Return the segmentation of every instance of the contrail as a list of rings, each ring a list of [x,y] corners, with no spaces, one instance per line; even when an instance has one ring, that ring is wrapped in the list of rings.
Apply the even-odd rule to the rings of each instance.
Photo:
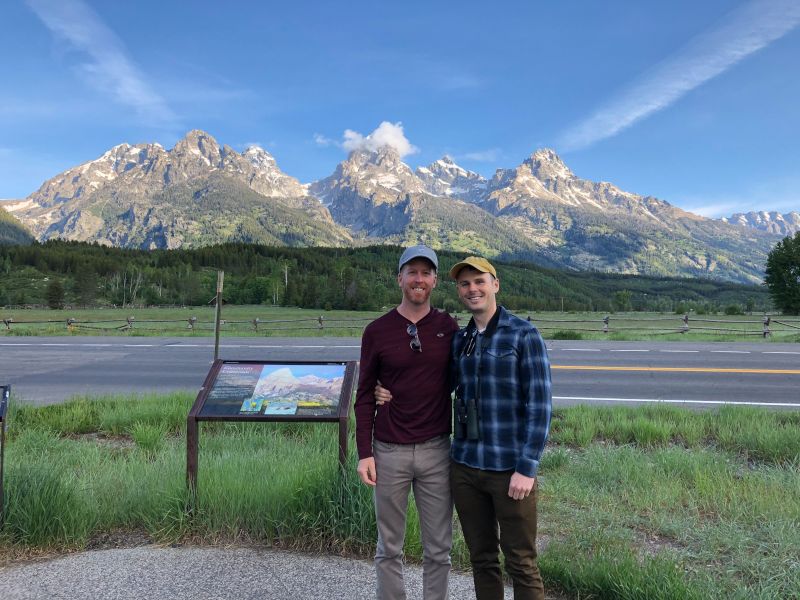
[[[650,72],[628,86],[588,118],[572,127],[561,135],[557,147],[564,151],[582,149],[618,133],[651,114],[669,106],[693,89],[724,72],[748,56],[780,38],[800,24],[800,2],[796,0],[756,0],[733,11],[724,17],[717,26],[697,36],[676,54],[664,60]]]
[[[163,98],[153,90],[137,67],[128,57],[123,43],[92,9],[81,0],[27,0],[27,4],[52,33],[88,55],[89,60],[80,65],[79,71],[93,86],[106,93],[110,93],[119,103],[132,107],[143,119],[153,124],[170,123],[175,117]]]

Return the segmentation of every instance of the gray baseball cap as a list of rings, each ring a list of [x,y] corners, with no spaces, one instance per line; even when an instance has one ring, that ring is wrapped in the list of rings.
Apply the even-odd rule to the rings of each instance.
[[[438,261],[436,253],[432,249],[425,245],[416,245],[406,249],[401,256],[399,261],[398,272],[402,269],[405,264],[417,258],[424,258],[430,261],[438,271]]]

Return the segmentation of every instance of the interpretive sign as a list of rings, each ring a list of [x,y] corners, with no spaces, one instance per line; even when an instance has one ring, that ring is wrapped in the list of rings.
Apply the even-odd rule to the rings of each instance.
[[[288,363],[249,361],[215,360],[187,418],[187,480],[190,487],[196,488],[197,476],[199,421],[291,421],[339,422],[339,458],[341,465],[346,461],[348,412],[355,382],[357,365],[356,361],[340,362],[300,361]]]
[[[0,527],[4,520],[4,476],[3,472],[5,432],[7,423],[6,418],[10,396],[10,385],[0,386]]]

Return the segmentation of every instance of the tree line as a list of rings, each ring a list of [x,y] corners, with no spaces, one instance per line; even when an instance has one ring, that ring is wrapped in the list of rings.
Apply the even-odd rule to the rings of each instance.
[[[55,240],[21,245],[0,245],[0,305],[142,306],[147,305],[205,305],[214,297],[217,270],[225,270],[225,302],[236,304],[266,304],[321,309],[377,310],[398,303],[397,261],[402,249],[396,246],[369,246],[353,248],[297,248],[231,243],[193,249],[151,250],[122,249],[90,243]],[[495,261],[501,282],[501,302],[515,310],[605,311],[644,310],[667,312],[720,312],[730,306],[759,311],[772,309],[766,288],[702,279],[672,278],[562,271],[527,263]],[[440,251],[440,281],[432,296],[434,306],[453,311],[459,308],[453,284],[446,271],[464,255],[448,251]]]

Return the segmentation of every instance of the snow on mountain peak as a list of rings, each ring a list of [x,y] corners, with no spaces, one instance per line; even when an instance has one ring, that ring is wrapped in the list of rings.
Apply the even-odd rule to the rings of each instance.
[[[275,158],[260,146],[252,145],[241,155],[251,163],[255,167],[263,169],[275,168],[277,165]]]
[[[460,198],[475,202],[480,201],[486,188],[486,180],[481,175],[467,170],[456,164],[450,156],[446,155],[426,167],[419,167],[416,172],[417,177],[421,179],[429,193],[439,196]]]

